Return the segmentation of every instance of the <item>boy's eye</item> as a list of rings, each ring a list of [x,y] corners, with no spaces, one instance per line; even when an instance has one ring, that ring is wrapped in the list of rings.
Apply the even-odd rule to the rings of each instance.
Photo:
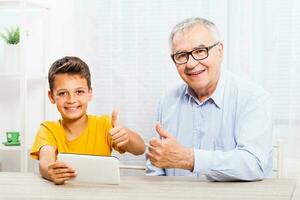
[[[76,93],[78,95],[82,95],[86,92],[83,90],[77,90]]]
[[[62,97],[67,95],[67,92],[60,92],[59,91],[58,96]]]

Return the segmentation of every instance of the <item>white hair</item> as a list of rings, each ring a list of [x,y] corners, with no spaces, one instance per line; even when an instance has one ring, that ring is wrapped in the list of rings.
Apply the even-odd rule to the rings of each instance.
[[[215,24],[212,22],[204,18],[194,17],[193,18],[189,18],[184,20],[176,25],[174,27],[171,32],[169,39],[169,44],[171,49],[173,44],[173,39],[175,35],[175,34],[188,28],[192,27],[197,24],[199,24],[205,26],[212,34],[215,40],[218,41],[220,40],[219,32]]]

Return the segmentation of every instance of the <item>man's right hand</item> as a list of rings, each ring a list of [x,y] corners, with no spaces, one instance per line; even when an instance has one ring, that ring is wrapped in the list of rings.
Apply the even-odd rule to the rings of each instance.
[[[76,170],[70,166],[62,162],[61,162],[58,161],[53,163],[48,166],[48,175],[51,180],[52,181],[56,184],[64,184],[64,182],[73,178],[76,177]]]
[[[155,128],[161,139],[151,138],[149,144],[149,150],[147,155],[151,163],[155,166],[161,168],[177,168],[184,169],[192,171],[194,167],[194,153],[193,149],[184,147],[178,142],[174,136],[161,127],[161,126],[158,122],[155,127]]]

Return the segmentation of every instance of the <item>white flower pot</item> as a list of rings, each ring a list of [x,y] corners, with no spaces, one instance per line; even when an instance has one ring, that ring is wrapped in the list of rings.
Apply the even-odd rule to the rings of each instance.
[[[20,68],[19,66],[20,62],[20,45],[11,45],[7,44],[4,46],[3,67],[1,68],[1,72],[4,73],[18,73]]]

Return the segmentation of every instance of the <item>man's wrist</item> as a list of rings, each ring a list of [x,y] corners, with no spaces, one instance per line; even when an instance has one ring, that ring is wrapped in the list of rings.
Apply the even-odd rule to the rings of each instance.
[[[184,152],[183,150],[184,155],[184,159],[182,159],[182,166],[181,168],[188,170],[193,171],[194,167],[194,150],[191,148],[184,148]]]

